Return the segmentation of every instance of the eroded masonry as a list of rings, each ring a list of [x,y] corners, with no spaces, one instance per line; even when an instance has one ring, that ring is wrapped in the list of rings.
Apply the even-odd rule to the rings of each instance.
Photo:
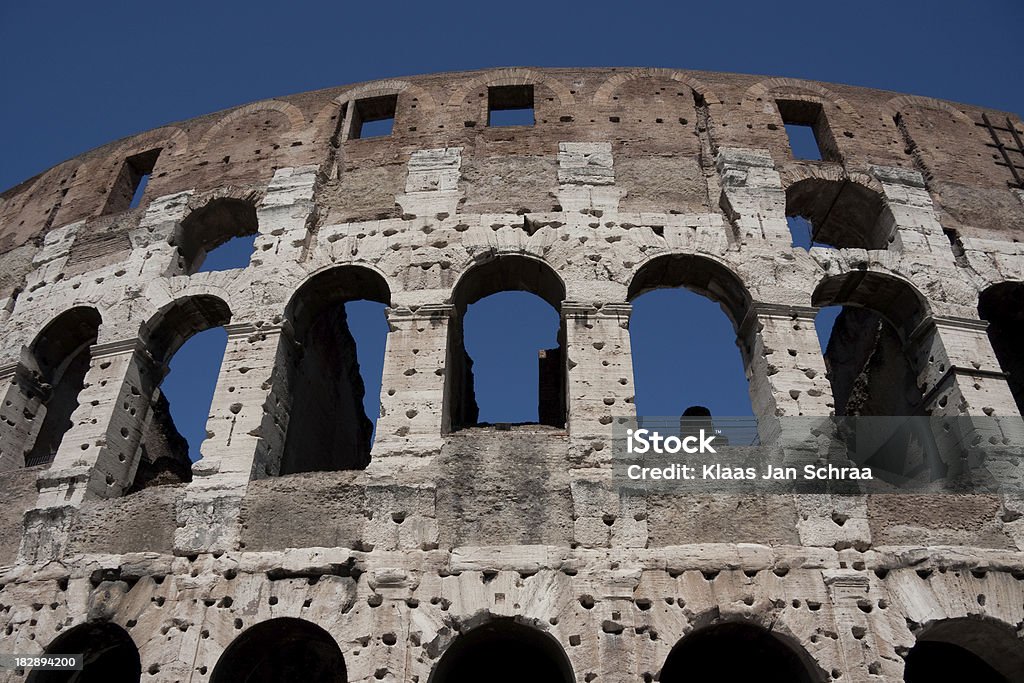
[[[686,287],[719,303],[735,328],[763,448],[771,448],[784,416],[871,415],[1018,416],[1024,403],[1024,133],[1017,115],[914,96],[799,80],[657,69],[509,69],[381,81],[263,101],[142,133],[70,160],[0,195],[0,395],[0,653],[84,652],[93,681],[378,681],[440,683],[487,679],[595,682],[711,680],[804,681],[1024,681],[1024,497],[1012,495],[625,495],[611,484],[610,422],[634,410],[629,322],[632,299],[655,288]],[[469,304],[507,289],[533,292],[559,311],[559,345],[541,353],[539,424],[503,428],[480,423],[462,325]],[[159,387],[175,351],[198,331],[222,325],[229,335],[199,461],[191,464]],[[387,304],[388,328],[376,439],[361,406],[364,391],[343,304],[358,298]],[[248,267],[197,273],[207,253],[239,234],[256,236]],[[845,306],[824,356],[815,334],[815,315],[824,306]],[[810,128],[820,159],[796,158],[786,126]],[[816,247],[794,248],[787,217],[808,219]],[[0,681],[63,681],[68,674],[2,670]]]

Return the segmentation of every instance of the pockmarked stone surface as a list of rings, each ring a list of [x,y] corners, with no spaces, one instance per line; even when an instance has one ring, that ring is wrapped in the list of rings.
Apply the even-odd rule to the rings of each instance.
[[[267,100],[150,130],[75,157],[0,195],[0,653],[27,657],[82,652],[96,680],[449,682],[510,676],[584,683],[698,680],[833,681],[1024,680],[1024,499],[1013,493],[942,495],[735,494],[618,489],[613,480],[612,419],[635,414],[629,320],[633,298],[658,287],[687,287],[718,302],[733,323],[756,414],[757,449],[782,449],[789,417],[920,415],[951,418],[950,438],[971,448],[998,443],[1006,476],[1016,476],[1024,436],[982,418],[1019,416],[1024,400],[1024,131],[1018,115],[922,97],[803,80],[660,69],[506,69],[376,81]],[[539,353],[539,425],[480,425],[462,327],[467,305],[504,289],[533,291],[560,312],[559,346]],[[199,461],[191,463],[159,386],[176,349],[197,331],[223,326],[229,333]],[[361,298],[387,304],[388,331],[376,433],[361,408],[364,390],[343,303]],[[206,254],[234,236],[256,236],[248,267],[198,273]],[[786,126],[810,127],[821,159],[796,158]],[[843,306],[827,351],[820,349],[814,319],[825,306]],[[533,108],[533,125],[492,126],[492,111]],[[16,667],[0,669],[0,681],[67,680]],[[788,218],[809,220],[814,247],[795,247]]]

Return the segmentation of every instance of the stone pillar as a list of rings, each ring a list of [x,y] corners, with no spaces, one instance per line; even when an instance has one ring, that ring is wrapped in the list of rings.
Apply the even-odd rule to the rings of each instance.
[[[464,193],[459,187],[461,175],[461,147],[420,150],[413,152],[409,160],[405,193],[396,196],[396,202],[401,206],[403,214],[410,216],[447,216],[455,214],[460,200]]]
[[[128,234],[133,249],[129,256],[127,270],[138,276],[140,280],[146,281],[150,279],[183,274],[185,269],[185,263],[178,250],[172,243],[173,238],[180,223],[187,215],[189,201],[192,196],[192,190],[154,198],[149,204],[138,228]]]
[[[559,142],[558,173],[559,188],[557,196],[563,211],[571,213],[586,213],[597,212],[593,215],[603,216],[617,212],[622,190],[615,185],[615,181],[611,143],[605,142]]]
[[[567,396],[568,430],[573,447],[584,460],[579,464],[590,466],[610,463],[611,458],[613,416],[635,417],[633,369],[628,325],[632,306],[627,303],[586,303],[565,301],[561,307],[566,336]]]
[[[191,553],[237,549],[240,538],[239,517],[241,502],[251,479],[276,475],[279,469],[287,426],[291,392],[284,370],[284,362],[291,340],[281,333],[281,327],[267,324],[239,323],[225,326],[228,339],[207,422],[207,438],[201,446],[203,457],[192,466],[193,478],[177,511],[178,525],[175,536],[176,552]],[[276,377],[274,368],[278,359],[283,359]]]
[[[932,415],[971,416],[1019,416],[1013,396],[987,336],[987,325],[986,321],[936,316],[931,319],[932,325],[924,324],[911,336],[910,347],[914,349],[919,384],[924,390],[925,405]]]
[[[841,666],[840,677],[853,683],[865,683],[876,679],[877,675],[884,673],[894,678],[885,680],[903,680],[891,646],[878,639],[877,634],[887,631],[873,624],[871,614],[877,606],[869,597],[870,585],[868,577],[863,571],[845,570],[829,570],[822,574],[831,602]]]
[[[272,252],[274,262],[279,264],[282,260],[301,261],[308,245],[310,223],[316,218],[316,208],[314,200],[318,170],[316,164],[297,167],[277,169],[267,188],[266,195],[257,208],[259,234],[254,244],[254,250],[250,263],[255,266],[263,265],[263,253]]]
[[[779,173],[775,169],[774,163],[768,150],[754,149],[720,148],[716,158],[716,165],[721,178],[722,194],[720,202],[736,229],[738,240],[761,239],[790,245],[792,240],[786,216],[786,198]]]
[[[24,465],[23,447],[25,434],[24,420],[20,419],[26,406],[26,398],[15,380],[20,363],[12,362],[0,367],[0,397],[3,397],[3,403],[0,407],[0,471],[18,469]]]
[[[446,379],[447,355],[449,351],[449,330],[455,310],[453,306],[442,304],[391,308],[386,311],[390,329],[387,339],[382,377],[380,411],[372,453],[371,469],[378,469],[373,462],[392,456],[438,454],[443,443],[443,431],[447,428]]]
[[[913,254],[916,264],[929,263],[933,268],[952,270],[955,266],[949,241],[944,233],[923,176],[915,170],[892,167],[871,166],[871,172],[881,183],[888,211],[883,211],[879,220],[889,224],[881,226],[883,234],[889,234],[893,250]]]
[[[149,354],[140,347],[136,338],[92,346],[90,350],[90,365],[79,399],[79,404],[72,415],[72,426],[65,434],[48,474],[41,476],[39,506],[64,505],[79,505],[83,499],[119,497],[131,485],[138,462],[136,456],[152,395],[162,379],[162,372],[158,375]]]
[[[72,426],[65,434],[51,466],[39,474],[37,481],[39,494],[35,508],[26,512],[20,554],[21,562],[40,563],[59,558],[66,543],[73,510],[86,499],[116,497],[131,485],[138,464],[136,455],[149,408],[149,401],[161,378],[154,376],[148,354],[139,348],[137,338],[93,346],[90,351],[90,365],[77,407],[72,416]]]
[[[780,432],[780,417],[828,417],[834,409],[834,402],[814,322],[818,310],[810,307],[754,303],[741,326],[740,334],[745,352],[746,369],[751,392],[752,406],[758,418],[758,429],[761,442],[766,445],[777,442]]]

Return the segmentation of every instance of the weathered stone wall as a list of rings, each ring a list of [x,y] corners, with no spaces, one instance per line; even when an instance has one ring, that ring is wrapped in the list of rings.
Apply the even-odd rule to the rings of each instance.
[[[812,681],[899,681],[915,639],[936,637],[986,655],[1008,680],[1024,680],[1019,648],[1024,618],[1024,499],[1006,496],[637,495],[618,492],[611,479],[611,418],[634,412],[628,302],[654,287],[686,286],[719,302],[735,326],[764,449],[778,441],[781,416],[826,416],[837,409],[830,377],[852,386],[915,390],[929,414],[954,417],[1015,416],[1020,412],[978,312],[982,292],[1024,283],[1024,196],[997,160],[979,108],[852,87],[785,79],[653,69],[500,69],[382,81],[269,100],[143,133],[87,153],[0,195],[1,394],[0,652],[39,653],[78,624],[106,621],[124,628],[138,651],[145,680],[206,682],[235,638],[278,616],[302,619],[324,629],[340,648],[350,681],[425,681],[458,634],[508,617],[555,637],[579,682],[655,681],[672,648],[686,635],[723,622],[755,625],[799,653]],[[564,326],[566,427],[451,428],[464,302],[490,289],[526,288],[557,304]],[[190,482],[144,486],[143,452],[157,452],[158,385],[176,348],[194,332],[223,324],[229,335],[201,453]],[[77,306],[93,309],[102,320],[72,422],[49,466],[24,468],[24,448],[37,430],[17,397],[48,323]],[[331,334],[316,327],[334,305],[361,298],[388,304],[388,334],[376,438],[366,468],[280,475],[287,443],[309,467],[327,468],[302,420],[336,420],[316,433],[355,442],[363,429],[351,339],[336,319]],[[813,326],[818,307],[866,307],[889,326],[884,346],[861,333],[857,352],[823,358]],[[789,101],[821,113],[823,161],[793,160],[779,111]],[[191,261],[244,225],[258,236],[248,268],[193,274]],[[489,87],[533,86],[535,126],[488,127]],[[397,95],[393,133],[376,139],[355,137],[360,101]],[[150,158],[159,149],[141,206],[123,207],[126,160]],[[786,215],[805,215],[835,248],[794,249]],[[331,369],[352,383],[292,399]],[[978,643],[979,623],[1010,635],[995,655]],[[503,258],[494,281],[463,276]],[[898,386],[886,385],[891,362],[900,365]],[[24,681],[22,672],[0,671],[0,681]],[[1020,434],[1000,434],[1006,444],[1024,445]]]

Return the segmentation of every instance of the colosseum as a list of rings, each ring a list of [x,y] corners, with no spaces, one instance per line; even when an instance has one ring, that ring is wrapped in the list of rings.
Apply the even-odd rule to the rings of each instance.
[[[992,417],[1019,418],[1024,401],[1024,127],[1017,115],[918,96],[794,79],[649,68],[585,69],[506,68],[378,81],[261,101],[131,136],[67,161],[0,194],[0,391],[0,530],[0,681],[99,681],[455,683],[477,680],[595,683],[706,680],[783,682],[1024,681],[1024,488],[959,493],[699,492],[624,489],[615,482],[612,421],[635,414],[630,302],[652,289],[685,287],[718,303],[734,327],[757,427],[756,454],[783,451],[786,418],[867,415],[954,417],[961,430]],[[462,323],[469,304],[511,289],[537,294],[559,312],[559,347],[540,353],[538,424],[480,424]],[[221,326],[228,334],[200,458],[190,463],[159,387],[174,353],[194,334]],[[365,392],[342,305],[359,299],[385,304],[388,326],[375,438],[360,406]],[[256,239],[247,267],[201,272],[205,254],[241,234]],[[8,655],[83,654],[81,671],[44,671]],[[844,306],[826,354],[819,347],[814,317],[826,306]],[[1024,459],[1023,433],[1009,428],[988,438],[1005,446],[1009,472]],[[786,126],[809,127],[821,158],[801,158],[790,147]],[[532,125],[493,126],[492,113],[532,110]],[[813,248],[794,247],[789,218],[813,225]],[[379,120],[392,124],[387,134],[366,134]]]

